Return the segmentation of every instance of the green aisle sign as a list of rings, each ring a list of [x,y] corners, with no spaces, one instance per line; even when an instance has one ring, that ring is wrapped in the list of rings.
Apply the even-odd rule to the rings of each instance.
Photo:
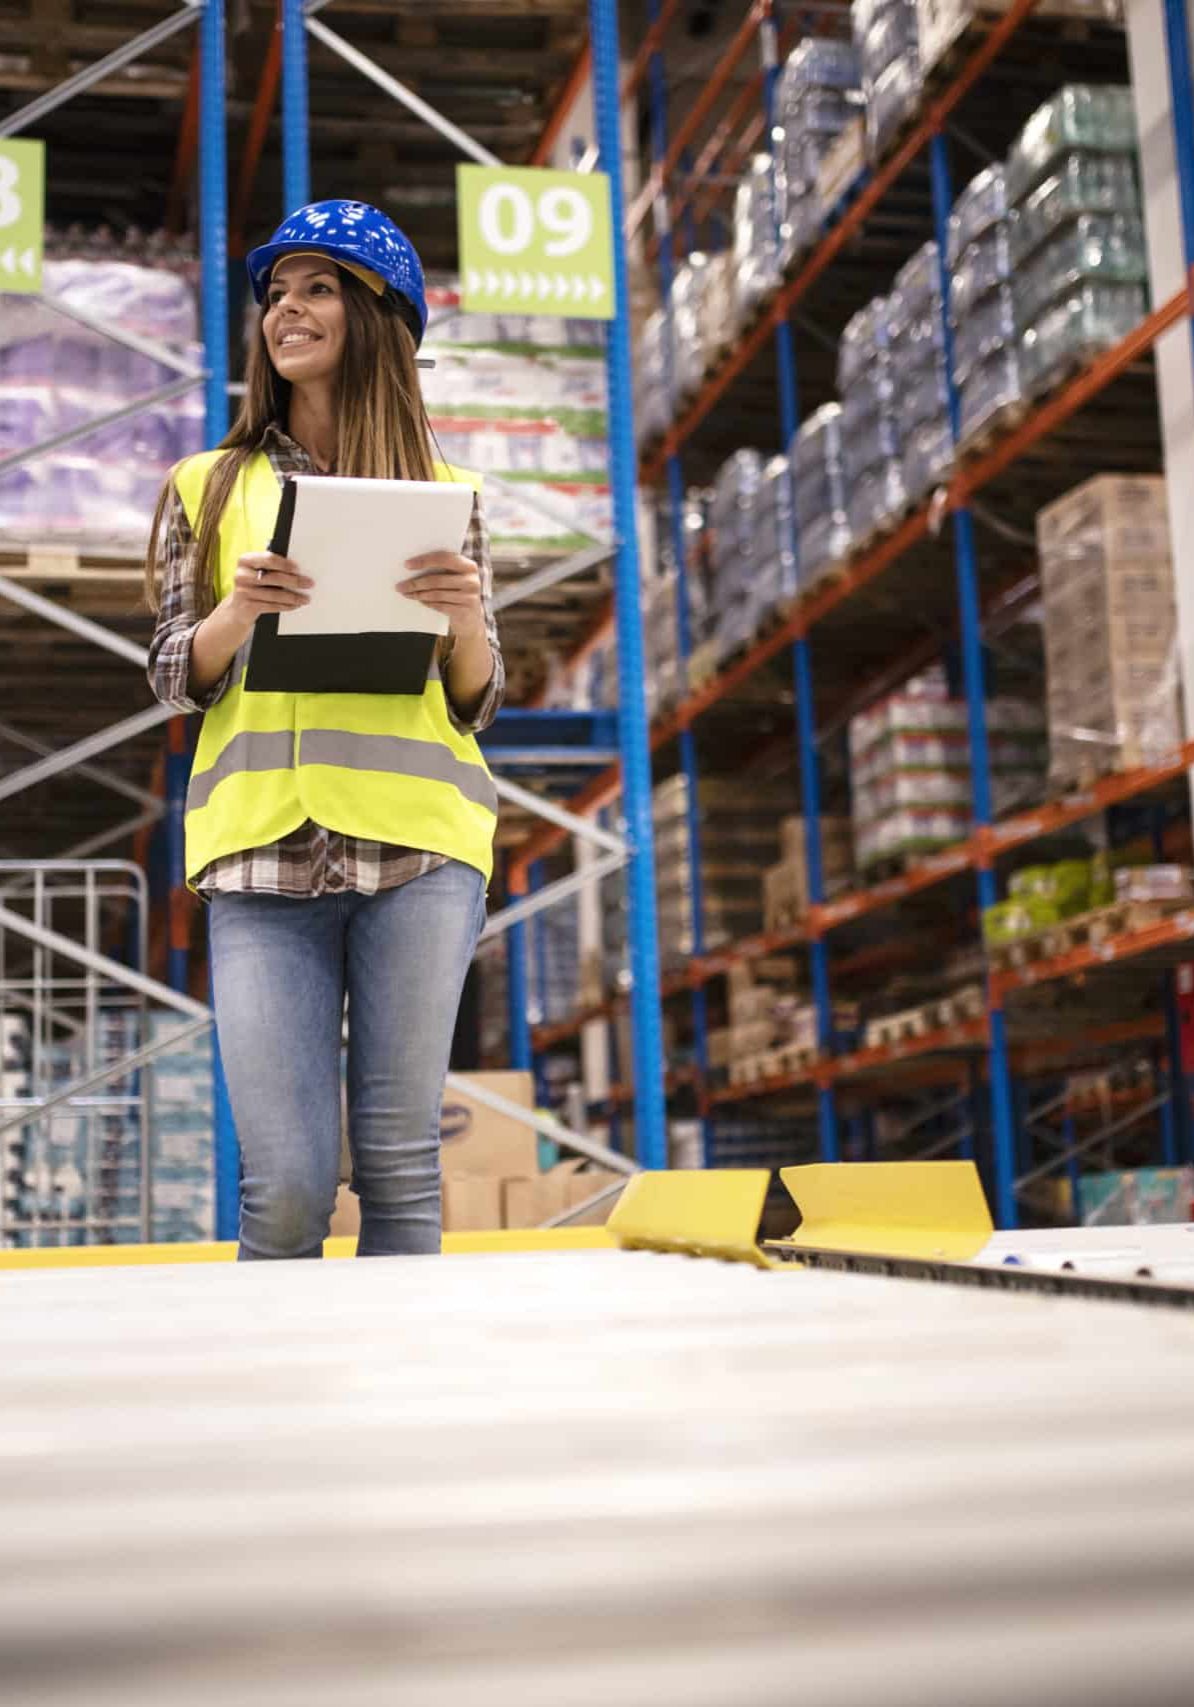
[[[42,287],[45,175],[45,144],[39,141],[0,139],[0,292],[40,293]]]
[[[613,262],[608,178],[601,173],[582,174],[534,168],[494,168],[466,165],[456,168],[462,308],[469,311],[543,315],[573,318],[611,319],[614,314]]]

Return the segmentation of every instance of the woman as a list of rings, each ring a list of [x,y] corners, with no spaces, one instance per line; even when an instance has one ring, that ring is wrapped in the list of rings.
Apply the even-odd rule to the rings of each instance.
[[[159,500],[146,572],[151,599],[161,572],[159,615],[148,668],[155,695],[182,710],[204,712],[187,801],[187,881],[210,902],[214,995],[219,1041],[242,1153],[241,1259],[319,1256],[337,1191],[341,1120],[341,1039],[345,997],[349,1009],[348,1106],[354,1189],[361,1199],[360,1255],[439,1251],[439,1107],[461,989],[483,920],[497,807],[492,784],[474,737],[496,715],[505,679],[492,609],[488,539],[478,493],[463,555],[436,554],[412,561],[402,592],[447,615],[450,626],[422,695],[245,693],[242,678],[255,623],[264,614],[295,609],[308,601],[302,565],[259,549],[270,538],[282,479],[294,473],[479,482],[434,462],[415,358],[427,319],[422,269],[412,245],[385,215],[360,203],[330,201],[299,210],[247,262],[261,316],[249,360],[244,406],[220,449],[179,463]]]

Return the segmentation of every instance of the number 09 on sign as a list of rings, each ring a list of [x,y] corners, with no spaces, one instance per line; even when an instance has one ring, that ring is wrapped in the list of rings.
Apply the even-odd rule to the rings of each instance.
[[[578,318],[611,319],[614,313],[613,268],[608,180],[602,173],[582,174],[530,168],[495,168],[461,165],[457,170],[461,300],[464,310]]]

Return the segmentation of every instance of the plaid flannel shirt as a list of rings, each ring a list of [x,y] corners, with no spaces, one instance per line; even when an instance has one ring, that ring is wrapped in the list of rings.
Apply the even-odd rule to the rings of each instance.
[[[268,845],[243,850],[212,861],[197,878],[196,888],[207,897],[216,892],[253,892],[305,897],[349,891],[371,894],[399,886],[446,863],[442,854],[342,835],[309,821],[287,836]],[[156,698],[185,712],[203,712],[218,702],[231,683],[232,665],[212,688],[197,697],[188,688],[192,641],[200,622],[192,570],[193,533],[180,498],[176,494],[168,515],[163,543],[159,617],[150,647],[148,677]],[[476,496],[463,553],[479,564],[486,631],[495,666],[490,683],[474,715],[461,719],[447,692],[446,666],[452,648],[450,636],[440,656],[450,720],[461,733],[476,733],[491,725],[504,697],[505,675],[492,601],[492,571],[489,537],[480,496]],[[307,452],[277,426],[269,428],[262,445],[278,477],[317,472]]]

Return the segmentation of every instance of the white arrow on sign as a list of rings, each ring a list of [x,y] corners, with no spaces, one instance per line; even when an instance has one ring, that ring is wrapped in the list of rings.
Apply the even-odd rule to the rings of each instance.
[[[583,302],[587,299],[588,293],[588,288],[584,278],[579,275],[572,280],[572,295],[574,300],[578,302]]]
[[[503,294],[506,299],[512,296],[517,288],[517,282],[513,274],[507,271],[502,273],[502,280]]]
[[[474,269],[470,269],[468,275],[468,289],[471,294],[479,294],[482,290],[482,280],[478,271]]]
[[[537,278],[538,295],[541,301],[545,299],[551,294],[551,281],[549,277],[542,273],[538,273]]]
[[[526,272],[522,272],[519,276],[519,285],[520,293],[525,297],[531,297],[534,293],[534,281],[531,275]]]
[[[10,273],[14,272],[16,266],[15,251],[10,247],[0,254],[0,266],[6,272]]]
[[[32,249],[28,249],[20,256],[20,264],[21,268],[29,278],[34,278],[36,270],[36,263],[34,253]]]
[[[598,301],[605,293],[605,285],[602,279],[596,275],[591,275],[589,280],[590,292],[593,300]]]
[[[564,301],[567,297],[569,293],[569,281],[566,275],[557,274],[555,280],[555,292],[557,300]]]
[[[485,276],[485,289],[487,294],[493,295],[497,293],[500,287],[500,282],[495,273],[491,270],[487,270]]]

